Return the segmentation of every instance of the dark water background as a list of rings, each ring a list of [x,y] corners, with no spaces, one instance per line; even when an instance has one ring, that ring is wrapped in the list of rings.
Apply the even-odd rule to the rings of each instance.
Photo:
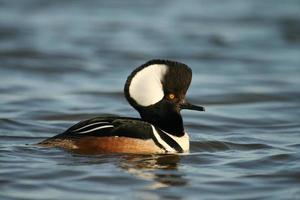
[[[300,4],[299,0],[198,0],[113,1],[76,1],[0,0],[0,199],[6,200],[29,199],[79,199],[176,199],[300,199]],[[193,70],[193,81],[188,94],[190,101],[206,106],[207,112],[202,113],[183,111],[185,126],[191,137],[191,153],[183,155],[77,155],[57,149],[40,148],[30,145],[61,132],[77,121],[105,113],[138,117],[137,113],[128,105],[123,96],[123,85],[128,74],[136,67],[152,58],[167,58],[187,63]]]

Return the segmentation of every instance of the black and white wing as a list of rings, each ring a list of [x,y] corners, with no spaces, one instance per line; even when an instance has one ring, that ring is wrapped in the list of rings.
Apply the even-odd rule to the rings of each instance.
[[[109,117],[97,117],[91,119],[80,122],[67,129],[64,133],[60,134],[60,136],[75,137],[93,136],[97,137],[118,136],[129,137],[133,138],[148,139],[152,138],[152,129],[150,124],[139,119],[133,118]]]

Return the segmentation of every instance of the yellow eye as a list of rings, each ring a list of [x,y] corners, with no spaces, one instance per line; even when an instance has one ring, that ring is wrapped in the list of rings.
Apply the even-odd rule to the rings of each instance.
[[[171,101],[172,100],[175,98],[175,95],[171,93],[171,94],[168,95],[168,97]]]

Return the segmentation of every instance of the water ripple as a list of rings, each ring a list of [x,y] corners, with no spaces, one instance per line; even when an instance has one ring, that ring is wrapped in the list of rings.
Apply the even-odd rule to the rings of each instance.
[[[1,0],[0,5],[0,184],[0,198],[9,200],[28,199],[179,199],[211,199],[299,199],[300,111],[299,74],[300,70],[299,43],[300,6],[298,0],[282,1],[255,0],[201,1],[160,0],[148,1],[90,1],[86,3],[77,0],[69,1]],[[191,152],[172,155],[137,155],[131,154],[89,155],[35,146],[39,141],[62,132],[76,122],[100,115],[139,116],[126,101],[123,94],[123,85],[129,73],[137,66],[152,58],[164,58],[182,61],[193,69],[193,80],[187,95],[190,102],[207,107],[205,112],[182,111],[185,127],[191,138]]]

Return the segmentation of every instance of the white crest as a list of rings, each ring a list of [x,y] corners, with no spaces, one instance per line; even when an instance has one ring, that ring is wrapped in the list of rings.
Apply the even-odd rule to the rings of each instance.
[[[168,68],[166,65],[162,64],[154,64],[148,66],[144,68],[140,71],[136,73],[134,77],[132,79],[129,88],[129,94],[139,105],[146,106],[152,105],[160,101],[164,97],[164,93],[162,83],[161,83],[163,78],[166,73]]]

